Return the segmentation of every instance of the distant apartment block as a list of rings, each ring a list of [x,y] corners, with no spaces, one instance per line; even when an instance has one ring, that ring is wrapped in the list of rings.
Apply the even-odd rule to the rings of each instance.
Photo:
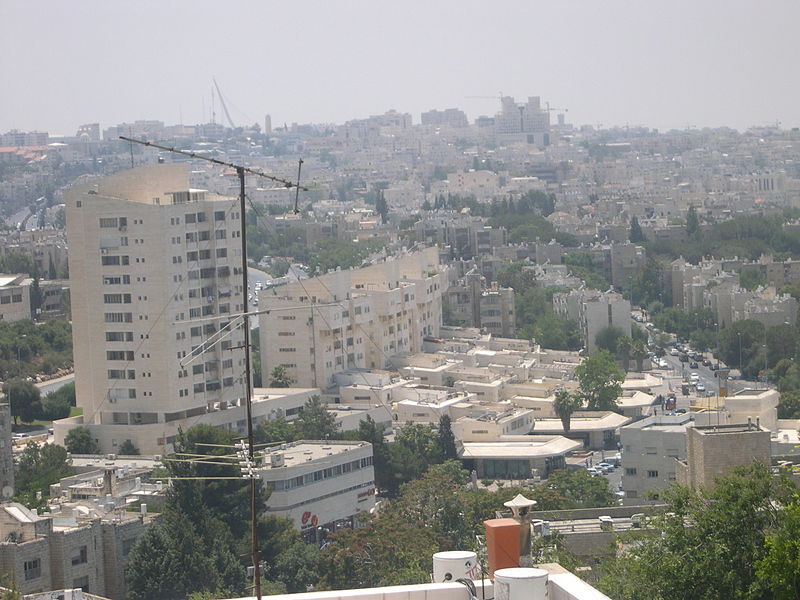
[[[452,324],[468,327],[474,327],[495,335],[503,337],[512,337],[515,333],[515,316],[514,303],[515,293],[512,288],[502,288],[495,283],[487,288],[484,277],[475,270],[468,272],[456,285],[451,285],[447,290],[444,296],[444,303],[448,309]]]
[[[590,353],[596,349],[596,337],[599,332],[608,327],[616,327],[629,337],[631,333],[630,302],[615,292],[600,292],[596,290],[582,289],[553,295],[553,303],[555,312],[577,322],[581,330],[585,346]]]
[[[359,269],[332,272],[312,279],[270,288],[259,294],[260,306],[270,306],[270,311],[260,314],[259,319],[263,381],[269,381],[270,373],[276,366],[283,366],[299,386],[324,388],[332,384],[335,374],[356,368],[379,369],[386,367],[390,356],[400,353],[421,351],[424,336],[437,336],[441,325],[442,294],[446,270],[439,266],[437,248],[429,248],[422,251]]]

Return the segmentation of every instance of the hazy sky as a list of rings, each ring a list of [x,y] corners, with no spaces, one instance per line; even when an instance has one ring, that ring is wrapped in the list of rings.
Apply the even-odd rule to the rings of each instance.
[[[269,113],[274,123],[341,122],[395,109],[411,113],[416,123],[422,110],[460,107],[471,117],[497,112],[499,101],[467,96],[538,95],[553,106],[569,108],[568,120],[577,124],[643,125],[662,129],[727,125],[738,128],[780,121],[783,127],[800,126],[800,34],[800,3],[796,0],[684,0],[658,1],[482,0],[247,1],[235,0],[0,0],[0,133],[14,128],[72,135],[81,123],[100,122],[103,127],[139,118],[190,124],[209,120],[212,77],[216,77],[237,124],[261,123]],[[224,116],[217,104],[217,121]]]

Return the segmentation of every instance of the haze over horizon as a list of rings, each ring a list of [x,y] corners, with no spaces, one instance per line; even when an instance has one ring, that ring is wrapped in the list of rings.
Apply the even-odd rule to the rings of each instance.
[[[0,99],[0,130],[43,130],[55,135],[72,135],[81,123],[100,122],[102,128],[126,121],[155,118],[169,124],[206,122],[210,119],[212,78],[216,76],[236,125],[262,124],[268,113],[274,126],[294,123],[338,123],[395,109],[411,113],[417,123],[421,111],[458,107],[471,119],[499,111],[499,92],[521,100],[537,95],[555,107],[568,109],[567,122],[605,126],[641,125],[659,130],[728,126],[742,130],[754,125],[800,126],[800,84],[790,67],[800,55],[794,27],[800,19],[800,3],[785,0],[763,3],[717,0],[698,3],[685,0],[663,3],[573,1],[560,3],[454,1],[385,3],[358,1],[292,3],[194,0],[65,3],[55,0],[24,2],[8,0],[0,5],[0,19],[6,25],[0,47],[6,89]],[[216,106],[216,121],[225,122],[220,105]]]

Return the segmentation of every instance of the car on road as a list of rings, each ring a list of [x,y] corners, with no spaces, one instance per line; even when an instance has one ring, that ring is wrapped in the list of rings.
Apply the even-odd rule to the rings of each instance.
[[[700,368],[697,362],[695,361],[693,361],[689,363],[689,368],[694,369]]]
[[[711,360],[707,358],[706,358],[702,360],[702,365],[706,367],[710,367],[712,364]]]
[[[613,464],[606,462],[602,462],[597,465],[597,468],[602,471],[601,472],[605,473],[609,473],[615,470],[615,466]]]
[[[696,386],[696,390],[699,392],[705,392],[706,390],[705,385],[702,383],[698,383]]]
[[[696,372],[692,372],[690,375],[690,381],[694,383],[699,382],[699,374]]]
[[[586,468],[587,473],[591,476],[598,476],[602,475],[602,471],[595,467],[590,467]]]

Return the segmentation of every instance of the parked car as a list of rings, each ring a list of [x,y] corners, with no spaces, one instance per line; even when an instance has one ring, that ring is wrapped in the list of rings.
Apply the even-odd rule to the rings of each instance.
[[[586,470],[589,475],[592,476],[598,476],[602,475],[602,471],[595,467],[588,467]]]
[[[693,361],[689,363],[689,368],[693,369],[697,369],[698,367],[698,363],[695,361]]]
[[[690,381],[694,383],[698,382],[699,380],[699,374],[696,372],[692,372],[690,375]]]
[[[708,367],[712,366],[712,363],[710,359],[706,358],[704,360],[703,358],[702,364],[703,366]]]
[[[607,473],[611,472],[615,470],[615,466],[612,464],[608,462],[602,462],[597,465],[597,468],[601,470],[603,473]]]
[[[705,392],[706,390],[705,385],[702,383],[698,383],[696,386],[696,390],[699,392]]]

